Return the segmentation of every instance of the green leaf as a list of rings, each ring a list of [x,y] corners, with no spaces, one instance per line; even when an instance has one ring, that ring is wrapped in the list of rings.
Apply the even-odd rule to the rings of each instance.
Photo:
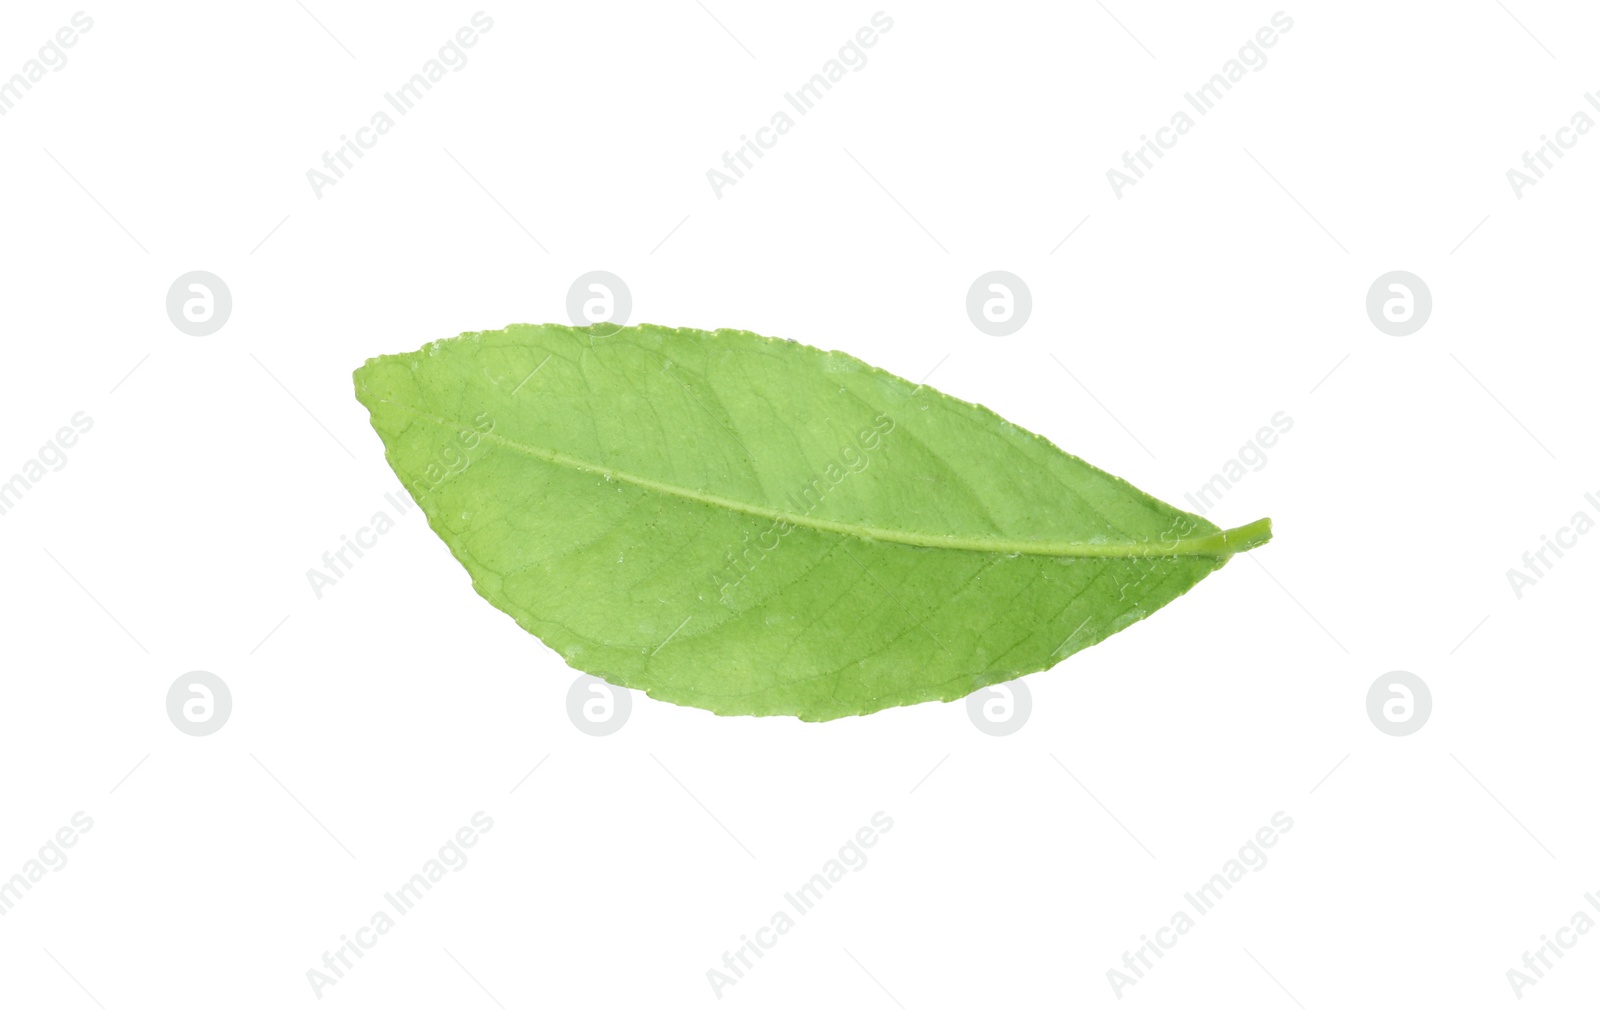
[[[355,373],[356,392],[386,448],[389,463],[483,596],[579,669],[654,697],[723,714],[786,715],[822,720],[933,700],[953,700],[991,684],[1044,669],[1153,613],[1240,552],[1271,538],[1267,519],[1228,532],[1157,500],[986,410],[892,375],[849,356],[739,331],[519,325],[438,342],[413,353],[374,358]]]

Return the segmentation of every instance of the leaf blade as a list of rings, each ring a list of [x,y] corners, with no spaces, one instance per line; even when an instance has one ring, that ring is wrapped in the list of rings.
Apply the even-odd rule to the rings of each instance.
[[[521,326],[442,341],[412,354],[375,358],[356,372],[357,397],[368,407],[391,464],[484,596],[578,668],[661,698],[729,714],[791,714],[817,720],[927,700],[952,700],[990,683],[1046,668],[1169,603],[1227,560],[1271,535],[1265,521],[1229,532],[1171,507],[979,407],[916,385],[843,355],[739,332],[631,327],[606,336],[562,326]]]

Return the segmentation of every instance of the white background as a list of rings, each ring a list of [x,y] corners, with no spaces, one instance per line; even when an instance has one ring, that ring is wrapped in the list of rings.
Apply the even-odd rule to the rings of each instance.
[[[11,477],[79,410],[95,426],[0,522],[4,656],[0,878],[18,871],[80,809],[95,825],[0,921],[0,1003],[23,1006],[317,1005],[307,974],[480,809],[495,823],[452,873],[319,1000],[333,1006],[717,1005],[707,974],[880,809],[895,824],[854,871],[719,1000],[749,1006],[1116,1005],[1110,970],[1281,809],[1294,829],[1120,1001],[1148,1006],[1497,1006],[1518,1001],[1506,973],[1600,889],[1600,820],[1593,812],[1595,657],[1591,632],[1600,536],[1588,536],[1519,600],[1505,576],[1600,491],[1594,456],[1593,235],[1600,132],[1587,136],[1518,200],[1505,173],[1586,105],[1600,15],[1576,3],[1326,4],[1299,8],[1269,57],[1119,200],[1105,174],[1272,19],[1272,4],[921,4],[899,8],[868,58],[719,200],[705,176],[879,9],[844,3],[507,4],[454,71],[319,200],[305,176],[471,18],[476,5],[272,1],[246,5],[125,3],[86,11],[94,26],[1,120],[0,277],[0,481]],[[1295,426],[1207,516],[1227,527],[1270,514],[1278,536],[1151,620],[1027,681],[1034,711],[1013,736],[979,733],[962,704],[924,705],[823,724],[726,717],[635,697],[630,721],[608,738],[579,733],[565,710],[575,672],[470,590],[466,575],[413,511],[319,601],[305,576],[398,488],[349,380],[364,358],[511,322],[565,322],[567,286],[593,268],[625,278],[638,322],[746,329],[836,349],[985,406],[1179,506],[1280,410]],[[999,268],[1025,279],[1035,308],[1017,335],[983,336],[963,309],[972,279]],[[195,668],[227,681],[234,712],[214,736],[182,735],[165,714],[167,687]],[[1432,687],[1433,716],[1416,735],[1389,737],[1367,719],[1367,687],[1400,668]],[[163,306],[174,278],[213,271],[232,289],[232,318],[211,337],[179,333]],[[1367,287],[1391,269],[1425,279],[1434,313],[1415,335],[1385,336],[1365,314]],[[16,73],[78,8],[35,2],[0,11],[0,77]],[[1574,1006],[1600,983],[1600,937],[1590,934],[1522,995],[1527,1005]]]

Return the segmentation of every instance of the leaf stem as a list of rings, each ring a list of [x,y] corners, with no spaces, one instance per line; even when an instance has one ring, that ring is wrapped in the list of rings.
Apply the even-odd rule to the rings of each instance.
[[[1212,536],[1188,542],[1203,546],[1194,553],[1214,553],[1228,555],[1249,550],[1267,543],[1273,537],[1271,518],[1262,518],[1248,524],[1216,534]]]

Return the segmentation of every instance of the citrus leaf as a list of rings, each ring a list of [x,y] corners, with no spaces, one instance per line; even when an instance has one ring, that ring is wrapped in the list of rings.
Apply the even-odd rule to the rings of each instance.
[[[899,378],[846,355],[732,330],[517,325],[433,343],[416,352],[371,359],[355,373],[356,393],[386,447],[387,460],[483,596],[581,670],[663,700],[724,714],[785,715],[820,720],[966,695],[982,687],[1046,668],[1153,613],[1240,552],[1270,539],[1268,519],[1229,531],[1169,506],[980,407]]]

